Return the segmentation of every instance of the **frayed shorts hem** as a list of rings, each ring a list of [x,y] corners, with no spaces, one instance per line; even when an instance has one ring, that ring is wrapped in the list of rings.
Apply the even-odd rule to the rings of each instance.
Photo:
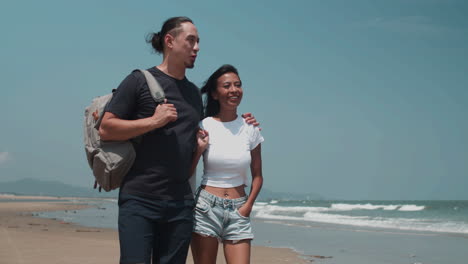
[[[222,241],[220,237],[217,235],[213,233],[197,230],[193,230],[195,231],[191,231],[194,233],[204,237],[211,237],[215,238],[219,241]]]
[[[241,241],[246,240],[252,240],[255,238],[251,236],[249,237],[229,237],[222,240],[225,241],[231,241],[235,244]]]
[[[193,233],[205,237],[211,237],[215,238],[221,243],[225,241],[232,241],[234,244],[244,240],[252,240],[255,238],[252,236],[239,236],[233,237],[231,236],[226,238],[222,238],[215,234],[210,232],[202,231],[198,230],[194,230]]]

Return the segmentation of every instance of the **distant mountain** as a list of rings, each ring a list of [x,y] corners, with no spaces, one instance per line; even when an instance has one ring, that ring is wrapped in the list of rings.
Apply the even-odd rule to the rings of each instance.
[[[104,191],[100,192],[96,189],[93,189],[91,185],[89,188],[84,187],[80,187],[68,185],[57,181],[47,181],[28,178],[10,182],[0,182],[0,193],[5,193],[23,195],[57,196],[64,197],[110,197],[115,198],[119,195],[117,191],[106,192]]]
[[[66,197],[110,197],[114,198],[118,197],[118,191],[105,192],[105,191],[100,192],[94,189],[90,186],[90,188],[73,186],[56,181],[49,181],[26,178],[10,182],[0,182],[0,193],[5,193],[23,195],[55,196]],[[324,198],[317,194],[312,193],[306,194],[301,194],[282,192],[275,192],[263,187],[257,199],[259,201],[282,200],[323,200]]]

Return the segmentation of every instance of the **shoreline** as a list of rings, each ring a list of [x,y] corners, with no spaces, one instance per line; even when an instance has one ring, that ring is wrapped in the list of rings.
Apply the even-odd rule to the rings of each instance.
[[[76,199],[84,200],[88,198],[31,196],[8,196],[2,195],[0,199],[0,228],[3,239],[0,239],[0,259],[6,263],[118,263],[119,251],[118,233],[115,229],[86,227],[55,219],[41,218],[35,216],[37,212],[54,211],[74,211],[92,207],[84,203],[69,201]],[[307,263],[306,257],[290,248],[278,248],[253,245],[251,263]],[[220,247],[217,263],[225,263],[222,252]],[[193,263],[190,252],[186,263]]]

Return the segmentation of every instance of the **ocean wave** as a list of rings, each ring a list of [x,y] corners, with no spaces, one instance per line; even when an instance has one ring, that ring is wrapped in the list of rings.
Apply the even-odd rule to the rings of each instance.
[[[324,207],[314,207],[300,206],[296,206],[292,207],[263,204],[255,203],[253,207],[253,210],[257,210],[257,211],[261,210],[278,212],[285,213],[300,213],[315,212],[319,212],[328,211],[331,209]]]
[[[369,203],[365,204],[349,204],[339,203],[337,204],[332,204],[330,208],[330,210],[342,211],[361,210],[380,210],[378,209],[389,211],[395,210],[404,211],[420,211],[425,209],[425,206],[411,205],[374,205]]]
[[[468,234],[468,223],[463,222],[438,220],[433,219],[390,217],[356,216],[345,215],[333,213],[327,213],[331,208],[317,207],[285,207],[270,205],[255,205],[253,209],[254,217],[258,218],[274,220],[286,220],[303,221],[354,226],[374,228],[383,228],[413,231],[421,231]],[[408,206],[402,209],[412,211],[423,210],[416,206]],[[398,206],[400,209],[404,206]]]
[[[274,210],[280,212],[290,212],[294,213],[307,212],[323,212],[327,211],[334,212],[332,211],[338,212],[358,210],[374,210],[397,211],[409,212],[414,211],[421,211],[425,209],[425,206],[411,205],[412,204],[404,205],[374,205],[369,203],[367,204],[347,204],[341,203],[333,204],[329,207],[298,206],[286,206],[276,205],[276,203],[273,205],[263,202],[257,202],[254,204],[254,208],[258,209],[266,207],[270,210]]]
[[[402,211],[420,211],[425,209],[425,206],[409,205],[404,205],[402,206],[397,210]]]

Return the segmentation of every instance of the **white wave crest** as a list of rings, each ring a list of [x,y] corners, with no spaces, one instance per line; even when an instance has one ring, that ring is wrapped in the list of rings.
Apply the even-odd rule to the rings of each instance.
[[[402,211],[420,211],[425,209],[425,206],[409,205],[404,205],[402,206],[397,210]]]
[[[256,202],[253,207],[253,210],[258,211],[282,213],[301,213],[314,212],[318,212],[329,211],[329,208],[321,207],[313,207],[299,206],[289,207],[285,206],[267,205],[258,205]]]
[[[451,221],[437,221],[419,218],[415,219],[401,218],[376,217],[366,216],[352,216],[333,213],[334,214],[328,214],[329,208],[317,207],[285,207],[269,205],[263,206],[254,206],[254,217],[258,218],[278,220],[292,220],[334,224],[375,228],[385,228],[401,230],[451,233],[468,234],[468,224],[463,222]],[[400,206],[405,210],[423,210],[424,206],[407,205],[406,207]]]
[[[332,204],[331,207],[332,210],[342,211],[359,210],[374,210],[379,209],[390,210],[394,210],[399,206],[395,205],[373,205],[369,203],[365,204],[346,204],[341,203],[337,204]]]
[[[336,204],[332,204],[329,210],[340,211],[362,210],[376,210],[380,209],[388,211],[396,210],[403,211],[417,211],[424,210],[426,206],[408,205],[374,205],[369,203],[365,204],[349,204],[340,203]]]

